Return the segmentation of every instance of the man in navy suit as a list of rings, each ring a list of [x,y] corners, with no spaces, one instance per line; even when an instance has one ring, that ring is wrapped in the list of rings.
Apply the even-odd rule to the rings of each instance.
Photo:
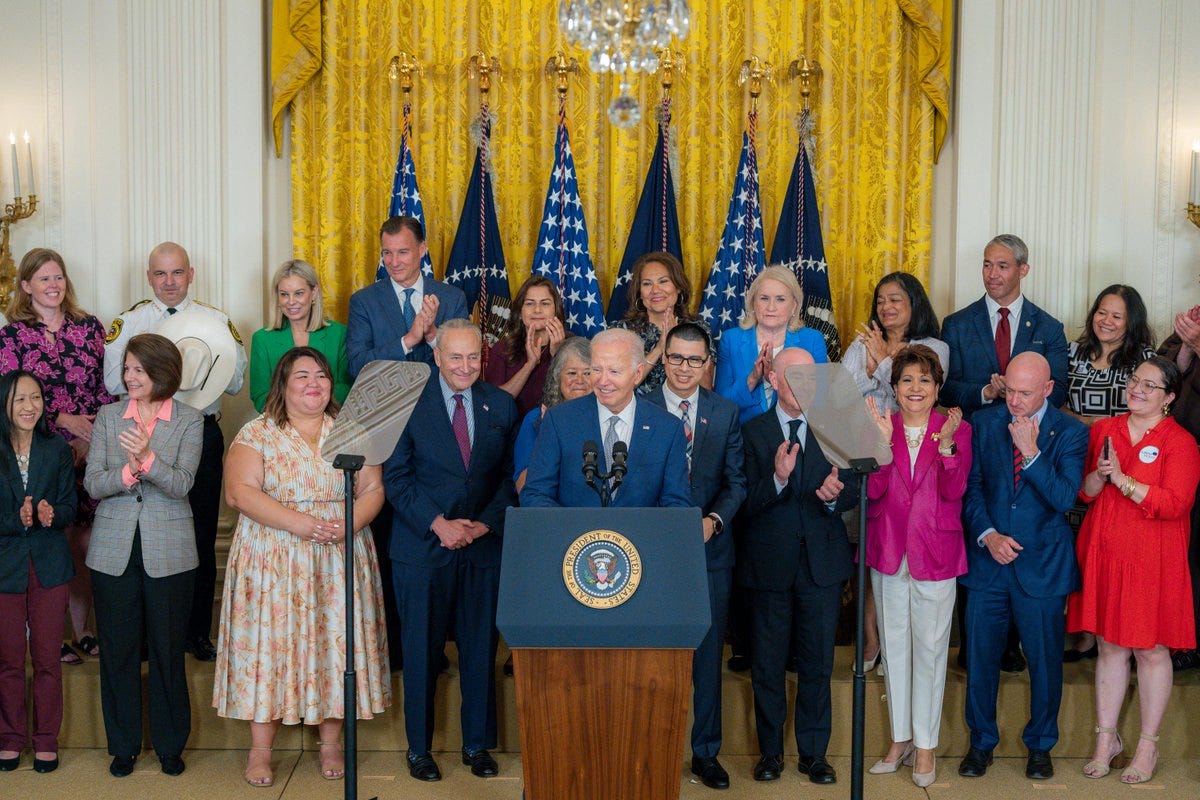
[[[593,339],[591,351],[593,394],[563,403],[548,410],[543,419],[520,498],[524,507],[599,507],[599,495],[587,483],[582,472],[582,453],[585,442],[598,443],[602,470],[607,472],[612,463],[613,443],[624,442],[628,446],[627,475],[611,499],[613,507],[692,507],[688,481],[687,446],[681,421],[657,405],[638,401],[633,392],[645,376],[644,346],[639,336],[623,329],[604,330]]]
[[[693,657],[693,684],[692,771],[710,788],[728,789],[730,777],[717,758],[721,744],[721,664],[734,561],[734,548],[730,526],[746,495],[738,405],[698,385],[711,358],[711,340],[704,328],[690,321],[677,325],[667,333],[664,349],[666,384],[645,396],[648,401],[664,407],[682,421],[688,443],[690,502],[702,510],[712,625]]]
[[[413,217],[390,217],[380,228],[381,258],[390,280],[375,282],[355,292],[350,298],[346,342],[350,374],[354,378],[371,360],[400,360],[434,362],[432,347],[438,332],[438,327],[444,320],[469,317],[465,296],[459,288],[424,277],[421,272],[421,262],[427,250],[422,224]]]
[[[1029,750],[1026,773],[1030,779],[1046,779],[1054,774],[1049,752],[1059,739],[1057,719],[1061,697],[1065,599],[1080,583],[1072,535],[1064,513],[1073,506],[1081,482],[1088,443],[1087,427],[1052,405],[1053,383],[1048,361],[1038,353],[1023,353],[1013,357],[1005,376],[1005,406],[997,405],[979,411],[972,420],[974,456],[964,501],[964,518],[968,541],[968,573],[959,580],[970,589],[966,605],[966,623],[969,629],[966,721],[971,732],[970,749],[959,768],[959,775],[976,778],[985,774],[998,740],[996,709],[1001,655],[1011,621],[1016,622],[1030,667],[1031,717],[1021,737]]]
[[[811,355],[800,348],[785,348],[775,357],[768,378],[777,395],[776,406],[743,425],[747,495],[740,524],[735,580],[748,591],[751,620],[751,673],[760,759],[754,769],[755,781],[779,780],[783,767],[783,736],[787,710],[785,668],[790,642],[795,644],[798,665],[794,723],[800,770],[815,784],[836,783],[836,773],[825,757],[833,722],[830,686],[842,584],[853,575],[853,551],[840,513],[856,506],[860,481],[854,474],[841,474],[827,461],[804,416],[802,404],[783,377],[788,366],[814,363]]]
[[[1011,234],[1002,234],[991,240],[985,248],[982,273],[986,296],[948,316],[943,323],[942,337],[950,349],[950,361],[940,398],[942,406],[962,408],[966,421],[979,409],[1004,399],[1006,382],[1005,370],[1012,356],[1027,351],[1041,353],[1049,363],[1053,386],[1050,403],[1057,408],[1065,402],[1067,393],[1068,348],[1062,323],[1029,301],[1021,292],[1021,280],[1029,273],[1028,250],[1021,238]]]
[[[950,351],[949,365],[939,399],[943,407],[960,407],[967,422],[980,409],[1005,400],[1006,366],[1016,354],[1029,351],[1040,353],[1047,359],[1053,380],[1052,405],[1058,408],[1065,401],[1068,387],[1068,348],[1062,324],[1023,296],[1020,281],[1029,273],[1028,250],[1021,238],[1011,234],[1002,234],[991,240],[985,248],[982,273],[986,296],[944,319],[942,337]],[[1002,670],[1019,673],[1025,666],[1015,628],[1010,633],[1002,660]],[[958,604],[960,643],[958,663],[966,668],[968,630],[965,625],[965,584],[960,584]]]
[[[431,755],[437,659],[443,651],[453,611],[459,661],[461,692],[462,759],[477,777],[495,776],[499,770],[488,750],[496,746],[495,660],[497,647],[495,624],[504,515],[515,499],[512,477],[513,446],[519,420],[512,397],[480,379],[482,338],[480,329],[464,318],[444,322],[434,352],[437,369],[414,408],[412,418],[384,469],[386,495],[396,511],[392,528],[390,553],[405,656],[404,709],[410,775],[424,781],[440,781],[441,773]]]

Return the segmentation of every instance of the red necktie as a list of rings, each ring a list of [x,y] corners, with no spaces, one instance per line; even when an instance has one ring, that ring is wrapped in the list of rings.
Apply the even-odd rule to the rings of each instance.
[[[462,394],[457,394],[452,395],[456,403],[453,415],[452,426],[458,445],[465,469],[469,469],[471,450],[469,433]]]
[[[1019,488],[1020,476],[1020,472],[1022,465],[1023,457],[1018,447],[1014,443],[1013,448],[1013,470],[1014,490]]]
[[[1011,355],[1011,335],[1009,317],[1010,312],[1008,308],[999,308],[1000,318],[995,329],[995,344],[997,359],[999,367],[999,374],[1003,375],[1006,371]]]

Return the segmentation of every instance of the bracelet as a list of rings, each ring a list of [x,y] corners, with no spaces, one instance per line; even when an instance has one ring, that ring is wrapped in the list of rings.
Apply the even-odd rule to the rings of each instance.
[[[1136,481],[1131,477],[1127,475],[1125,479],[1124,484],[1120,489],[1121,493],[1126,497],[1130,499],[1136,488]]]

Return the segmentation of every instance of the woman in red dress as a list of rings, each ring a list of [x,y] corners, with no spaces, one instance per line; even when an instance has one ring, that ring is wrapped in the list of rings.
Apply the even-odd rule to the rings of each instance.
[[[1144,360],[1127,380],[1126,397],[1129,413],[1097,422],[1091,429],[1088,462],[1096,467],[1086,475],[1079,495],[1089,506],[1076,544],[1083,588],[1069,598],[1068,629],[1096,633],[1099,646],[1096,676],[1097,737],[1093,760],[1083,766],[1085,777],[1100,778],[1108,774],[1115,759],[1123,759],[1124,744],[1116,728],[1129,680],[1131,655],[1137,663],[1141,731],[1134,759],[1120,777],[1125,784],[1150,781],[1158,760],[1158,731],[1172,690],[1171,648],[1195,648],[1195,633],[1188,566],[1189,516],[1200,474],[1200,456],[1194,439],[1168,414],[1180,388],[1180,372],[1172,361],[1157,356]]]

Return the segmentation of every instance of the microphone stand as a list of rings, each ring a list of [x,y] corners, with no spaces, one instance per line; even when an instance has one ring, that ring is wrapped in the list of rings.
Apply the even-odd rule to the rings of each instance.
[[[612,469],[607,472],[599,472],[596,462],[596,454],[595,450],[589,450],[588,445],[594,446],[594,441],[585,443],[582,469],[587,485],[597,493],[600,499],[601,507],[610,507],[612,500],[612,496],[621,485],[627,471],[626,459],[628,450],[626,445],[622,442],[616,442],[612,456]]]
[[[333,461],[333,467],[344,472],[345,480],[345,603],[345,634],[346,666],[344,674],[344,755],[345,759],[344,792],[345,800],[357,800],[357,704],[356,691],[354,605],[354,493],[353,484],[354,474],[363,468],[365,458],[360,455],[338,454]]]
[[[867,534],[867,506],[868,500],[867,477],[880,469],[875,458],[849,459],[850,469],[860,477],[858,561],[857,565],[856,630],[856,641],[854,671],[852,725],[851,800],[862,800],[863,794],[864,736],[865,724],[865,689],[866,679],[864,669],[865,595],[867,577],[866,556]]]

